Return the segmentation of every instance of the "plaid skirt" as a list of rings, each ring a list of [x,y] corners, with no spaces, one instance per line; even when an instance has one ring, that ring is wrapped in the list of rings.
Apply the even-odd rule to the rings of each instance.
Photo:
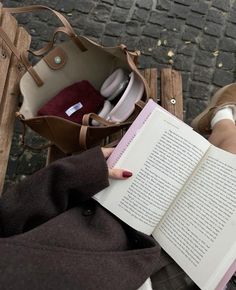
[[[175,262],[173,259],[171,259],[162,249],[160,259],[163,266],[153,275],[151,277],[153,290],[200,290],[200,289],[189,277]],[[225,289],[226,290],[236,290],[236,274],[235,274],[228,283]]]
[[[160,257],[160,265],[163,265],[155,274],[151,276],[153,290],[200,290],[200,289],[187,275],[176,263],[173,259],[171,259],[162,249]]]

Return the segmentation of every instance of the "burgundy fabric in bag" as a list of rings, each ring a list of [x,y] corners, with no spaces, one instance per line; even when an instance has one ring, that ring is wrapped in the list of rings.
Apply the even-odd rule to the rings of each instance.
[[[81,123],[84,114],[91,113],[91,112],[98,113],[103,106],[104,102],[104,98],[88,81],[84,80],[67,87],[61,91],[41,108],[38,112],[38,116],[48,115],[52,115],[64,118],[77,123]],[[70,109],[68,113],[72,115],[68,116],[65,112]]]

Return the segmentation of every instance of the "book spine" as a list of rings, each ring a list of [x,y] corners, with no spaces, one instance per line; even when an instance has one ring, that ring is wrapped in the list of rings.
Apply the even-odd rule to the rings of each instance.
[[[108,166],[109,168],[113,168],[117,162],[121,157],[138,132],[144,124],[149,117],[153,111],[157,106],[157,105],[154,101],[150,100],[148,102],[138,116],[125,134],[120,142],[114,150],[112,154],[107,161]]]

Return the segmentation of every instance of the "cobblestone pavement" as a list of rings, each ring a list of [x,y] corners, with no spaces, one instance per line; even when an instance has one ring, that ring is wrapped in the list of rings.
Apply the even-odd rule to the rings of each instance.
[[[142,53],[140,60],[140,67],[156,67],[160,68],[170,66],[182,72],[183,84],[185,119],[188,122],[203,109],[214,90],[231,82],[235,79],[236,26],[236,0],[214,0],[210,1],[196,0],[106,0],[36,0],[16,1],[4,0],[4,6],[18,6],[34,4],[42,4],[47,5],[60,11],[66,15],[78,34],[87,36],[106,46],[111,46],[122,43],[126,44],[130,50],[139,49]],[[20,179],[44,166],[46,152],[34,153],[19,147],[19,134],[21,130],[20,125],[16,124],[15,132],[6,180],[6,186]],[[51,33],[58,24],[57,20],[48,12],[38,13],[17,15],[18,21],[26,26],[28,30],[33,37],[32,48],[40,48],[49,38]],[[44,142],[37,136],[31,133],[27,139],[36,144]]]

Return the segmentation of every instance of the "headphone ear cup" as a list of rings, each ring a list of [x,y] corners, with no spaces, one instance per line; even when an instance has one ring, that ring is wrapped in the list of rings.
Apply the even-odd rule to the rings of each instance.
[[[106,119],[107,115],[110,113],[113,108],[113,106],[107,99],[104,103],[104,105],[100,112],[99,111],[98,116],[102,117],[102,118]],[[97,120],[92,120],[92,125],[96,126],[100,125],[99,122],[95,121]]]
[[[105,80],[100,90],[101,95],[110,100],[114,99],[121,91],[128,81],[128,78],[125,73],[121,68],[117,69]]]

